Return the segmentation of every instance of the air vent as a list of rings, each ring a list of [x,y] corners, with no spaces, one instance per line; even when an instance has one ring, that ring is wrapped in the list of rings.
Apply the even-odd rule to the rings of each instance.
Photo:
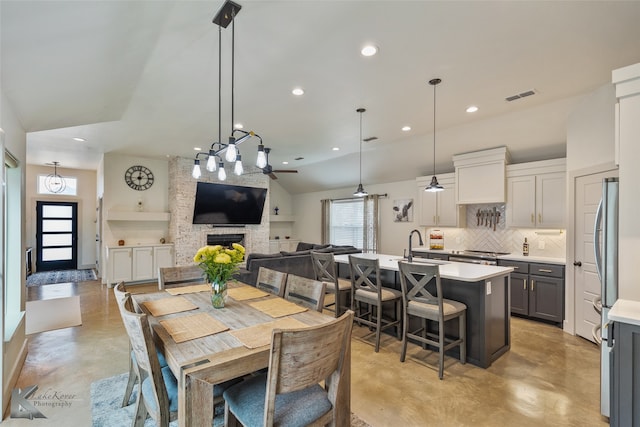
[[[536,94],[535,90],[532,89],[518,94],[506,97],[505,100],[509,102]]]
[[[363,141],[366,142],[370,142],[378,139],[378,137],[374,136],[366,138],[364,138]]]

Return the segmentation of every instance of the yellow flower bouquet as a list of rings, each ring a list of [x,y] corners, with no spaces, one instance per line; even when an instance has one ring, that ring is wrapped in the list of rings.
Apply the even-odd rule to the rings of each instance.
[[[194,257],[194,262],[202,268],[205,278],[212,287],[212,303],[214,307],[219,308],[224,307],[227,291],[227,283],[238,269],[238,265],[243,261],[245,253],[245,249],[241,244],[233,243],[231,248],[226,248],[220,245],[210,246],[205,246],[199,249]]]

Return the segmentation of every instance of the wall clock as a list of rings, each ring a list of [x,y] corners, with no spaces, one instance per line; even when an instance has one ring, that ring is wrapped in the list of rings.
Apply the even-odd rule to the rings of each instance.
[[[137,165],[129,167],[125,173],[125,181],[129,187],[135,190],[141,191],[149,189],[153,185],[154,177],[152,171],[148,168],[144,166]]]

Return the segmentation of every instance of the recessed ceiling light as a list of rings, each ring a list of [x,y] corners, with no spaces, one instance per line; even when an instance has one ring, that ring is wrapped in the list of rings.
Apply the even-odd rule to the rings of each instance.
[[[378,49],[376,46],[372,45],[366,45],[361,49],[361,53],[362,55],[368,57],[373,56],[378,53]]]
[[[478,111],[478,107],[473,105],[471,106],[469,106],[466,110],[466,112],[471,113],[477,112]]]
[[[194,147],[194,149],[193,147],[194,151],[201,151],[202,150],[201,147]]]
[[[78,137],[74,137],[73,140],[80,142],[85,142],[86,140],[86,139]]]
[[[292,90],[292,94],[297,95],[295,96],[300,96],[304,94],[304,90],[301,88],[297,87]]]
[[[237,129],[243,129],[243,124],[241,123],[236,123],[235,125],[234,123],[234,128]]]
[[[287,161],[283,161],[282,164],[287,165],[290,163]]]
[[[333,147],[332,150],[334,151],[338,151],[341,149],[338,147]]]
[[[407,132],[411,130],[411,127],[409,126],[403,126],[401,130],[404,132]]]

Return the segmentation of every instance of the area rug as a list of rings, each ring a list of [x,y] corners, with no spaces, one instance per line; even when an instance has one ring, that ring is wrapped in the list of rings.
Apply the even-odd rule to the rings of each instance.
[[[128,373],[122,373],[122,374],[106,378],[93,382],[90,389],[92,420],[92,427],[99,427],[127,426],[131,424],[134,415],[135,405],[134,403],[137,392],[137,385],[136,385],[128,406],[121,407],[122,400],[128,377]],[[224,423],[223,405],[216,407],[216,415],[214,419],[213,427],[222,427]],[[351,416],[351,427],[371,427],[352,413]],[[153,427],[155,424],[151,418],[146,418],[145,427]],[[174,421],[169,424],[170,427],[176,427],[178,423]]]
[[[80,300],[80,296],[71,296],[73,297],[54,298],[42,300],[26,301],[26,319],[25,334],[31,334],[76,326],[80,326],[82,323]]]
[[[27,286],[32,286],[72,282],[76,282],[96,280],[96,274],[94,269],[82,269],[80,270],[58,270],[43,272],[38,272],[30,275],[27,279]]]

